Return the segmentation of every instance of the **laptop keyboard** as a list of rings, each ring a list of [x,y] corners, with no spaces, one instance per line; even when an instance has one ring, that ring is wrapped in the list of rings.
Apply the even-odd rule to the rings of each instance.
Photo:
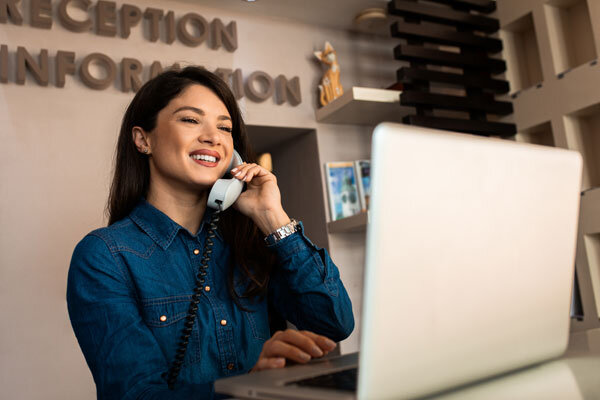
[[[353,368],[337,372],[296,381],[286,383],[286,385],[292,385],[314,387],[350,391],[356,392],[358,368]]]

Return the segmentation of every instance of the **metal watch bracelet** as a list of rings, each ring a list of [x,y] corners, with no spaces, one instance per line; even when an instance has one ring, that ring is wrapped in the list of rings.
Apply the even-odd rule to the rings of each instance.
[[[291,222],[279,228],[270,234],[265,237],[264,239],[267,245],[271,245],[276,243],[284,238],[289,236],[294,233],[298,230],[298,221],[294,219],[291,219]]]

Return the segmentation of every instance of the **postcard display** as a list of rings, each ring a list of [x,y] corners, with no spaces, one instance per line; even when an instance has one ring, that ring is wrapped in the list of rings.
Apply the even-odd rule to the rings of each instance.
[[[358,160],[354,161],[330,162],[325,164],[326,176],[331,219],[333,221],[352,216],[368,210],[370,190],[370,160]]]

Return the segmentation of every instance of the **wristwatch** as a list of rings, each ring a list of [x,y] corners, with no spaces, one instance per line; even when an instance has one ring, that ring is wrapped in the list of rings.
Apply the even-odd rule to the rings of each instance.
[[[264,239],[267,245],[272,245],[296,232],[298,229],[299,222],[295,219],[291,219],[291,222],[279,228],[270,234],[265,237]]]

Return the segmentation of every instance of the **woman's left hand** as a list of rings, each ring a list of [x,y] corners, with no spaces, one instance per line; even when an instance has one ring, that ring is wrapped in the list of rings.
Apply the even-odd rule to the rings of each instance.
[[[281,201],[281,196],[275,175],[264,168],[254,163],[245,163],[234,168],[231,172],[234,177],[247,183],[247,190],[243,192],[234,204],[234,208],[252,219],[262,232],[266,235],[272,232],[290,222],[290,219],[282,208]]]

